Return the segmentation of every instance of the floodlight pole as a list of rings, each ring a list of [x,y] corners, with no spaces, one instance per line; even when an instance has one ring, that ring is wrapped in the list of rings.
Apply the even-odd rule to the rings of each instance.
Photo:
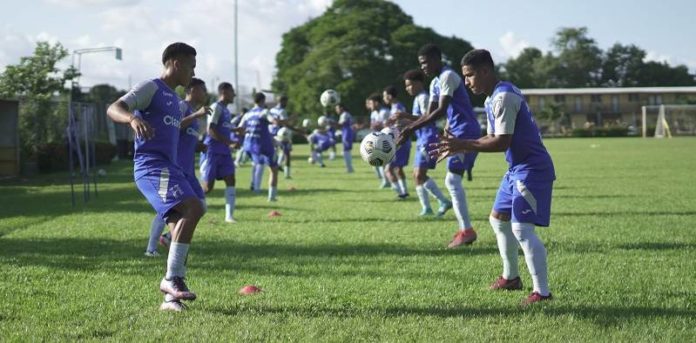
[[[235,91],[238,95],[240,91],[239,89],[238,68],[238,0],[235,0],[234,5],[234,40],[235,60],[234,64],[235,66]],[[240,104],[241,96],[238,96],[235,102],[237,114],[240,114],[241,110]],[[216,87],[213,84],[212,87]]]

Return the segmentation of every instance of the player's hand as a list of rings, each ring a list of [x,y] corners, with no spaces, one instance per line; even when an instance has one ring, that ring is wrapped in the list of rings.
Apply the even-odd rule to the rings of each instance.
[[[428,153],[431,158],[436,158],[438,163],[439,162],[452,155],[459,153],[464,153],[468,152],[466,149],[466,145],[465,141],[452,136],[447,130],[443,136],[438,143],[433,143],[429,145]]]
[[[401,130],[400,134],[395,142],[397,146],[399,146],[406,142],[410,137],[413,131],[413,130],[409,125]]]
[[[153,138],[155,133],[153,128],[146,121],[141,118],[137,116],[133,116],[130,121],[130,125],[138,139],[147,140]]]
[[[197,110],[193,115],[200,118],[201,117],[203,117],[212,113],[212,109],[208,106],[203,106]]]

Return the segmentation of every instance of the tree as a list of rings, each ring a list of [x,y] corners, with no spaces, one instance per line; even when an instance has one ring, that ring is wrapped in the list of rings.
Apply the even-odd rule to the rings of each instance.
[[[540,73],[540,68],[536,67],[539,61],[544,60],[544,55],[539,49],[532,47],[527,47],[515,58],[510,58],[504,65],[504,78],[509,80],[521,88],[535,88],[545,83],[547,76]]]
[[[559,29],[552,41],[552,47],[557,55],[559,63],[551,72],[553,77],[559,83],[553,86],[557,87],[588,87],[597,85],[600,77],[602,62],[602,51],[597,45],[595,40],[587,36],[588,31],[586,27],[578,28],[563,28]]]
[[[434,43],[440,46],[447,60],[458,66],[459,58],[473,47],[467,42],[455,37],[443,37],[428,28],[419,27],[413,23],[413,19],[402,11],[399,6],[391,2],[368,0],[337,0],[324,14],[284,34],[281,49],[276,57],[277,74],[272,86],[275,92],[287,94],[290,98],[290,112],[300,112],[303,116],[317,116],[323,111],[317,99],[324,89],[333,88],[341,94],[342,101],[357,115],[364,109],[364,100],[370,93],[379,92],[387,85],[403,86],[401,76],[406,70],[417,67],[417,51],[423,44]]]
[[[54,101],[54,97],[67,94],[64,88],[65,83],[75,78],[78,74],[75,69],[71,67],[62,72],[55,65],[68,55],[68,51],[59,43],[52,45],[47,42],[38,42],[35,48],[33,56],[22,57],[18,65],[8,65],[5,70],[0,76],[0,97],[7,98],[17,98],[22,101],[19,120],[21,145],[23,154],[33,155],[39,144],[60,140],[62,136],[62,130],[65,126],[67,115],[67,106],[57,106]]]
[[[605,53],[602,64],[601,81],[601,85],[612,87],[630,87],[639,86],[641,69],[644,67],[644,59],[646,55],[645,51],[634,45],[623,45],[616,43]]]

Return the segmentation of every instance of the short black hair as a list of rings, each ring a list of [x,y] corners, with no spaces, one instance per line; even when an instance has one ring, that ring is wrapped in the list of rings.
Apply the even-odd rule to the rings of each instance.
[[[397,97],[398,91],[396,87],[392,85],[388,86],[383,89],[383,92],[385,92],[393,97]]]
[[[439,60],[443,59],[442,58],[442,52],[440,48],[434,44],[430,43],[424,45],[420,48],[418,52],[418,56],[433,57]]]
[[[195,78],[192,78],[189,84],[185,89],[186,93],[190,93],[194,87],[199,86],[205,86],[205,82],[203,80],[193,77]]]
[[[223,82],[218,85],[218,92],[222,92],[224,90],[233,89],[233,86],[228,82]]]
[[[417,69],[413,69],[408,71],[403,75],[404,80],[417,81],[424,83],[425,81],[425,75],[421,70]]]
[[[366,100],[369,100],[374,101],[381,104],[382,100],[382,98],[381,94],[375,93],[371,94]]]
[[[463,57],[461,61],[461,66],[469,65],[475,69],[482,66],[488,66],[494,69],[495,67],[493,60],[491,56],[490,52],[484,49],[475,49],[466,53]]]
[[[349,111],[348,110],[347,106],[343,103],[339,103],[335,105],[345,111]]]
[[[260,92],[256,93],[255,92],[253,99],[254,97],[254,102],[255,104],[259,104],[264,101],[265,101],[266,97],[264,93]]]
[[[282,95],[279,97],[279,101],[288,101],[289,99],[290,98],[286,95]]]
[[[171,44],[164,49],[162,56],[162,62],[164,65],[168,61],[179,57],[184,56],[190,55],[195,57],[197,53],[195,49],[191,46],[185,43],[180,42],[176,42]]]

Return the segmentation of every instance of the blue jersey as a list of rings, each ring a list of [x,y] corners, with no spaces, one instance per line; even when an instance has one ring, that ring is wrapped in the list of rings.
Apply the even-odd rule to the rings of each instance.
[[[441,96],[451,96],[451,101],[446,111],[449,130],[456,138],[476,139],[481,136],[481,129],[470,101],[465,85],[460,76],[448,67],[443,67],[439,75],[432,80],[430,87],[430,103],[438,103]]]
[[[342,138],[345,143],[347,141],[351,143],[354,137],[354,133],[352,127],[352,118],[351,114],[347,112],[343,112],[340,116],[338,122],[341,127]]]
[[[555,172],[551,158],[542,142],[541,135],[526,101],[520,90],[509,82],[501,81],[496,86],[492,95],[487,98],[485,102],[488,124],[487,133],[497,135],[512,135],[512,141],[506,152],[506,160],[509,165],[509,174],[512,180],[545,181],[551,181],[555,179]]]
[[[211,106],[212,111],[208,116],[208,124],[209,128],[213,128],[221,137],[229,138],[233,126],[231,122],[231,115],[227,107],[222,101],[218,101]],[[209,134],[207,134],[203,142],[207,145],[207,153],[230,154],[230,147],[224,142],[216,140]]]
[[[422,145],[429,144],[432,140],[437,138],[438,134],[438,130],[436,125],[433,121],[433,123],[429,123],[419,129],[415,132],[417,139],[417,144]],[[425,91],[423,91],[414,98],[412,113],[412,115],[420,117],[426,115],[428,110],[427,106],[429,105],[428,99],[428,93]]]
[[[180,133],[178,147],[178,158],[177,160],[184,173],[190,176],[195,176],[195,163],[194,159],[196,147],[198,143],[199,133],[199,125],[198,120],[194,120],[189,126],[180,130]],[[193,110],[187,101],[180,101],[180,107],[182,114],[182,119],[193,114]]]
[[[276,120],[287,120],[288,116],[286,110],[278,104],[278,105],[269,110],[269,115]],[[277,135],[277,133],[282,126],[271,123],[269,126],[270,131],[273,136]]]
[[[323,131],[315,130],[309,137],[309,141],[313,144],[316,151],[324,151],[330,148],[335,142],[334,140],[328,131]]]
[[[256,106],[246,113],[241,121],[240,126],[245,128],[246,133],[244,139],[244,150],[252,154],[263,154],[268,155],[274,153],[274,148],[273,137],[270,132],[269,127],[270,123],[269,116],[264,108]]]
[[[139,84],[120,99],[125,103],[131,111],[149,124],[155,132],[154,137],[148,140],[135,138],[134,172],[136,180],[148,173],[152,169],[157,169],[165,167],[175,167],[177,163],[177,153],[179,138],[179,129],[182,116],[179,106],[180,99],[172,89],[160,79],[153,79]]]

